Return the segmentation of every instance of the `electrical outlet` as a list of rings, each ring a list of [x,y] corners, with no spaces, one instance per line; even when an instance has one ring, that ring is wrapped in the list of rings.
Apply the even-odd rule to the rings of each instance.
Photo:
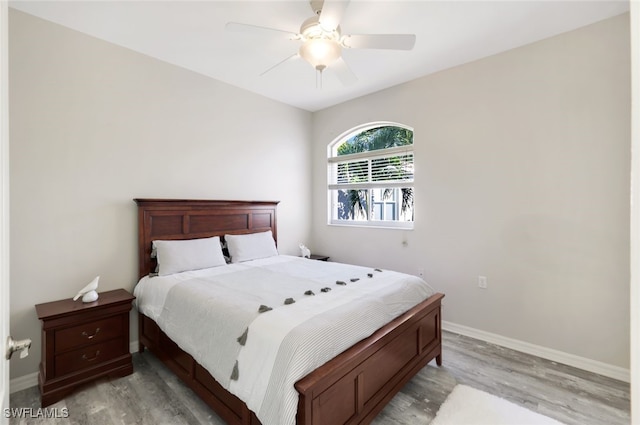
[[[478,276],[478,287],[484,289],[488,288],[487,287],[487,277],[485,276]]]
[[[418,276],[422,278],[424,278],[425,271],[424,268],[419,268],[418,271]]]

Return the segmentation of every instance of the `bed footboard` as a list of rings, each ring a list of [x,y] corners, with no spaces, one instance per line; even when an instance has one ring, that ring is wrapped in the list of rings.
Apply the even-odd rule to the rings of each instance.
[[[435,358],[439,366],[442,362],[441,339],[441,321],[440,314],[442,294],[437,294],[379,330],[371,336],[350,348],[296,383],[295,388],[300,394],[297,417],[297,424],[354,424],[369,423],[384,407],[389,400],[425,365]]]
[[[440,314],[442,294],[435,294],[426,300],[377,331],[368,338],[358,343],[297,382],[294,387],[300,393],[296,423],[299,425],[354,424],[370,423],[389,401],[422,367],[435,358],[439,366],[442,360],[441,341],[441,319]],[[153,320],[139,313],[139,336],[141,352],[146,347],[153,353],[229,424],[246,425],[257,425],[261,423],[242,401],[219,385],[212,376],[188,354],[179,348],[157,325]]]

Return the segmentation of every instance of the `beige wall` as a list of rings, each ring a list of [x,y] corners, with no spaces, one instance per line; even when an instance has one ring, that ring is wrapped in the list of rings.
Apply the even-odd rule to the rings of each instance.
[[[631,298],[630,302],[631,322],[631,423],[636,425],[640,424],[640,184],[640,53],[640,2],[631,2],[630,6],[631,58],[632,86],[632,170],[631,235]]]
[[[278,220],[280,252],[297,254],[299,241],[308,241],[310,222],[310,113],[293,108],[10,9],[10,58],[11,278],[11,335],[33,338],[31,357],[11,362],[11,378],[35,372],[40,359],[40,334],[34,304],[70,297],[95,276],[100,275],[100,289],[133,288],[137,275],[137,217],[133,197],[156,197],[259,200],[279,200]],[[138,337],[133,324],[132,340]]]
[[[284,105],[12,10],[10,14],[11,234],[11,333],[35,339],[31,357],[11,364],[13,379],[36,371],[39,360],[39,327],[33,304],[73,296],[78,288],[100,273],[102,290],[134,286],[136,274],[136,225],[134,197],[177,197],[279,200],[279,248],[286,253],[297,253],[297,242],[306,240],[314,252],[329,254],[335,259],[415,273],[424,267],[428,282],[446,294],[444,320],[625,368],[629,368],[629,76],[628,16],[618,17],[566,34],[433,75],[313,114]],[[326,225],[326,146],[339,134],[359,124],[381,120],[413,125],[416,136],[416,225],[413,231],[334,227]],[[477,289],[477,275],[488,275],[489,289]],[[242,156],[242,162],[221,160],[222,155]]]
[[[620,367],[629,369],[629,240],[630,86],[629,15],[622,15],[587,27],[413,81],[315,113],[313,117],[313,251],[329,255],[336,260],[395,269],[415,274],[424,267],[427,281],[446,295],[443,317],[446,321]],[[327,225],[326,166],[327,145],[338,135],[358,125],[375,121],[394,121],[414,127],[416,160],[416,223],[413,231],[334,227]],[[477,287],[478,275],[488,276],[488,289]]]

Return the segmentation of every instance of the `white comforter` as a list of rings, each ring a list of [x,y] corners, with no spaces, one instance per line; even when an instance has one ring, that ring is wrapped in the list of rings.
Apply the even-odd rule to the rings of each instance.
[[[221,385],[244,401],[264,425],[294,424],[298,398],[293,383],[434,293],[424,281],[411,275],[342,264],[308,260],[289,256],[277,256],[265,259],[160,277],[144,277],[134,290],[139,311],[158,322],[161,329],[183,349],[191,354]],[[261,306],[272,309],[262,313],[258,312]],[[310,291],[316,295],[305,295]]]

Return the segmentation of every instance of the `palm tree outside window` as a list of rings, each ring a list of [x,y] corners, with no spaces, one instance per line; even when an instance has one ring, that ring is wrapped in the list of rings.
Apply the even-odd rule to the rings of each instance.
[[[329,224],[356,225],[366,225],[386,227],[412,228],[414,219],[414,169],[413,130],[399,124],[379,123],[358,128],[337,139],[329,148],[328,166],[329,170],[329,182],[328,189],[330,205]]]

